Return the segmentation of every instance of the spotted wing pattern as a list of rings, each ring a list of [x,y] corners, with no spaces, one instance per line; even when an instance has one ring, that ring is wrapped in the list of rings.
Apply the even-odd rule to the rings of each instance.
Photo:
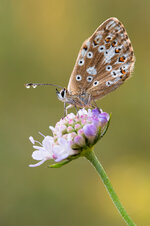
[[[79,54],[69,81],[68,88],[69,92],[73,94],[79,94],[82,92],[87,92],[91,95],[94,100],[98,99],[104,96],[118,87],[129,77],[133,69],[134,65],[135,59],[132,46],[125,29],[122,23],[118,19],[114,18],[110,18],[99,26],[92,36],[84,42],[79,52]]]

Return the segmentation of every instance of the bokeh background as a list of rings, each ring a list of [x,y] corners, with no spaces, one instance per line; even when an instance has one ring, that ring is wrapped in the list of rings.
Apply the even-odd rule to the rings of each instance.
[[[0,226],[22,226],[31,225],[42,226],[51,225],[56,226],[60,225],[71,226],[79,225],[86,226],[124,226],[124,222],[113,205],[103,185],[95,171],[85,159],[79,159],[60,169],[47,169],[48,162],[37,168],[29,168],[28,164],[33,163],[31,156],[33,150],[28,138],[31,134],[35,139],[40,140],[39,130],[45,135],[50,134],[48,126],[53,125],[63,116],[63,104],[58,101],[53,87],[40,87],[36,89],[25,89],[24,82],[49,82],[67,86],[78,52],[83,41],[92,34],[101,23],[113,15],[122,21],[127,30],[135,51],[136,63],[133,77],[117,90],[98,102],[99,106],[105,111],[113,113],[111,125],[107,134],[96,147],[97,155],[106,170],[119,197],[129,214],[139,226],[150,226],[150,141],[149,137],[150,123],[150,75],[149,71],[150,49],[150,1],[146,0],[139,1],[133,0],[120,1],[102,0],[41,0],[0,0],[0,95],[1,99],[0,136]]]

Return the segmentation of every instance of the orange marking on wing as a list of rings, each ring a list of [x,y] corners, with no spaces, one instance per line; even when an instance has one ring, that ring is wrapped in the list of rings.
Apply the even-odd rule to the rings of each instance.
[[[84,50],[87,50],[87,46],[85,44],[83,47]]]
[[[108,43],[109,42],[111,38],[109,37],[104,40]]]
[[[124,71],[121,67],[121,73],[124,74],[126,73],[125,70]]]
[[[115,52],[115,53],[119,53],[120,51],[120,49],[116,49]]]
[[[97,40],[93,40],[93,42],[95,46],[99,44],[95,41]]]
[[[125,61],[125,57],[123,56],[119,58],[120,63],[121,62],[124,62]]]
[[[113,48],[116,44],[116,41],[113,41],[112,46]]]

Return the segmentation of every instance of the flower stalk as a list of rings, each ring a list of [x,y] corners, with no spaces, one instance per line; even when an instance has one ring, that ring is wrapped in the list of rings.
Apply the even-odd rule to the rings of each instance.
[[[121,203],[110,182],[110,181],[103,167],[97,158],[94,152],[90,149],[86,151],[84,155],[90,162],[94,167],[98,173],[104,184],[108,193],[110,196],[115,206],[122,217],[126,223],[126,224],[130,226],[134,226],[136,225],[129,216]]]

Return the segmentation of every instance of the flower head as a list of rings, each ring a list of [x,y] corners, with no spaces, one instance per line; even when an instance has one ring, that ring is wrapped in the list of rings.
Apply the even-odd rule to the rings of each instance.
[[[49,127],[52,132],[53,136],[44,136],[42,143],[35,141],[32,136],[28,139],[33,143],[33,148],[36,149],[32,154],[32,158],[39,161],[38,163],[33,165],[28,165],[31,167],[39,166],[47,160],[52,159],[56,162],[59,162],[63,160],[68,160],[69,162],[72,158],[79,157],[83,150],[88,147],[92,147],[101,137],[102,132],[103,133],[107,126],[110,118],[109,114],[100,110],[96,108],[92,110],[90,109],[87,110],[83,109],[79,110],[76,115],[72,113],[68,114],[67,116],[56,123],[55,127]],[[41,146],[35,146],[35,143],[37,143]]]

